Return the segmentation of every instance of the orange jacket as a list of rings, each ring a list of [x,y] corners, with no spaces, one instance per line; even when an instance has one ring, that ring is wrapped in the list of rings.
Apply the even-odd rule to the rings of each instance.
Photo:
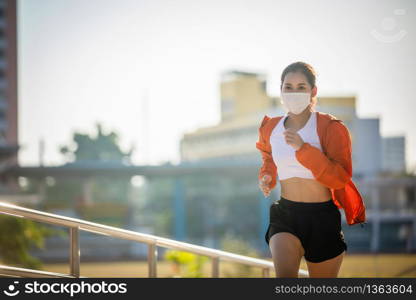
[[[344,209],[347,222],[350,225],[365,222],[366,218],[365,213],[365,206],[361,196],[352,179],[352,157],[351,137],[347,128],[341,120],[329,114],[324,113],[317,111],[317,131],[323,151],[305,142],[295,153],[297,159],[302,165],[310,170],[317,181],[321,183],[330,189],[334,203],[340,208]],[[265,174],[269,174],[272,178],[270,185],[271,189],[275,187],[278,167],[273,160],[270,142],[270,136],[272,131],[283,116],[279,116],[271,118],[265,115],[259,128],[259,139],[256,143],[256,148],[260,150],[263,163],[259,171],[258,177],[259,181]]]

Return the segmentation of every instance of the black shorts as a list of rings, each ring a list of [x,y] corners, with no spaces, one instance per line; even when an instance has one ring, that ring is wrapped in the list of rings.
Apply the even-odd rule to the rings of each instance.
[[[347,245],[345,241],[341,226],[341,214],[338,208],[332,200],[313,203],[292,201],[282,197],[279,201],[274,202],[270,207],[270,218],[268,227],[265,235],[265,239],[268,245],[272,235],[279,232],[289,232],[298,237],[305,251],[304,257],[307,261],[314,262],[321,262],[336,256],[347,250]]]

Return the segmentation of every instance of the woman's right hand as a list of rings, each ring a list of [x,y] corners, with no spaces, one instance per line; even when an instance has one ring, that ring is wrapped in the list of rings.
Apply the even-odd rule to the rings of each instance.
[[[261,180],[259,180],[259,186],[263,193],[265,197],[268,197],[270,194],[271,189],[269,187],[270,181],[271,183],[272,178],[271,176],[266,174],[266,175],[263,176]]]

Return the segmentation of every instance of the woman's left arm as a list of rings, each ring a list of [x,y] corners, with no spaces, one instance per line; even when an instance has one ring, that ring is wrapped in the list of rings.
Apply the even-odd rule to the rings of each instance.
[[[303,143],[301,147],[295,151],[296,158],[302,165],[311,170],[315,178],[321,183],[331,189],[341,189],[348,183],[352,176],[352,156],[351,137],[347,127],[338,120],[333,120],[328,126],[326,134],[325,143],[326,155],[318,148],[308,143]]]

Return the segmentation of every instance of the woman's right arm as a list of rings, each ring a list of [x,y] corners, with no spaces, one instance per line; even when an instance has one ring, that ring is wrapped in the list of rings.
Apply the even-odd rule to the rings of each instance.
[[[262,157],[262,165],[259,170],[258,178],[260,182],[265,174],[271,176],[271,181],[269,184],[269,190],[273,189],[276,185],[277,168],[273,160],[271,150],[271,146],[269,142],[265,140],[262,129],[266,123],[270,119],[267,115],[263,119],[258,131],[259,131],[258,141],[256,143],[256,148],[259,149]]]

